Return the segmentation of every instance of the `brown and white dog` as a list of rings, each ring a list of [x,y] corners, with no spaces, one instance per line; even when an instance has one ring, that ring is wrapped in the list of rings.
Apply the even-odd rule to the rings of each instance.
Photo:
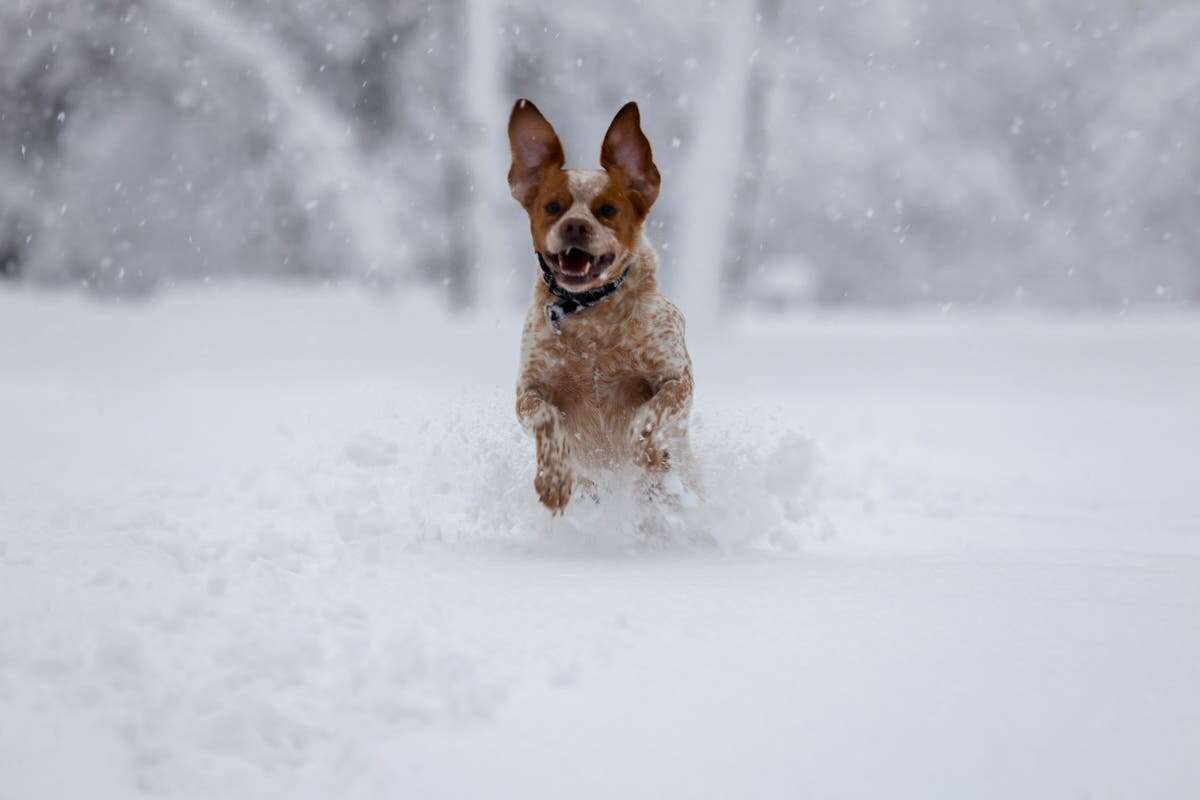
[[[687,426],[693,391],[692,369],[684,338],[684,321],[680,311],[661,294],[656,281],[657,255],[643,234],[644,222],[659,192],[660,180],[635,102],[626,104],[613,119],[601,147],[601,170],[564,169],[564,151],[554,129],[533,104],[522,99],[514,106],[508,128],[513,163],[508,176],[511,192],[529,214],[533,243],[541,270],[523,332],[516,409],[521,424],[535,438],[537,463],[535,486],[541,502],[557,516],[568,504],[576,478],[584,479],[589,470],[637,464],[652,478],[689,461]]]

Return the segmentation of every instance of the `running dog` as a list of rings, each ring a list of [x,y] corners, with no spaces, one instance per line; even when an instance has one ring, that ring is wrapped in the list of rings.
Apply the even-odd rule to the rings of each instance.
[[[530,101],[518,100],[507,125],[513,163],[507,177],[512,194],[527,212],[539,269],[532,303],[523,328],[516,406],[517,417],[536,442],[537,469],[534,485],[540,500],[555,516],[564,512],[576,481],[584,481],[588,470],[636,463],[653,478],[690,460],[686,429],[693,395],[692,366],[685,343],[683,315],[660,291],[656,279],[657,255],[643,233],[646,217],[659,194],[661,179],[635,103],[627,103],[614,117],[601,146],[600,170],[564,169],[564,150],[552,126]]]

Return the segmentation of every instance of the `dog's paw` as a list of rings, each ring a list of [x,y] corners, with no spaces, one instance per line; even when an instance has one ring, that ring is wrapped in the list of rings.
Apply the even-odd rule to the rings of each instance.
[[[634,460],[637,465],[650,472],[665,472],[670,469],[670,453],[662,447],[656,445],[649,439],[639,444],[641,445],[634,450]]]
[[[641,449],[645,444],[653,439],[656,432],[658,420],[651,405],[647,403],[638,408],[630,422],[628,433],[629,440],[635,451]]]
[[[601,501],[599,488],[592,479],[585,477],[577,477],[574,481],[575,488],[578,489],[581,497],[585,497],[598,505]]]
[[[657,416],[649,406],[643,406],[635,414],[630,424],[629,439],[634,462],[639,466],[650,471],[666,471],[669,467],[669,454],[662,444],[662,434],[658,427],[659,423]]]
[[[540,465],[534,483],[540,501],[556,516],[561,515],[570,500],[573,484],[572,475],[565,465],[557,464]]]

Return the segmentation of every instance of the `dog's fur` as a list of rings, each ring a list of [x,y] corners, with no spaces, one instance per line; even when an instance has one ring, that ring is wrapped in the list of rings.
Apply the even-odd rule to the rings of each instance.
[[[544,307],[555,300],[540,275],[523,331],[516,408],[520,422],[536,441],[537,472],[534,485],[542,503],[557,515],[568,505],[574,481],[588,470],[634,463],[653,475],[684,466],[690,458],[686,433],[693,392],[692,366],[684,341],[684,321],[680,311],[661,294],[656,281],[657,255],[643,234],[643,224],[659,192],[660,178],[634,102],[626,104],[615,117],[601,146],[601,170],[565,170],[563,149],[554,130],[533,104],[523,99],[515,104],[508,127],[512,158],[509,186],[529,215],[534,248],[544,258],[558,284],[574,294],[605,285],[629,270],[625,282],[610,297],[563,320],[560,333],[548,322]]]

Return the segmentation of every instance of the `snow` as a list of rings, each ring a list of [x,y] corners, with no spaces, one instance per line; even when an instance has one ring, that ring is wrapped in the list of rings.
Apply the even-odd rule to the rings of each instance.
[[[710,2],[615,0],[594,7],[528,0],[441,3],[389,0],[166,0],[152,3],[8,0],[0,12],[0,276],[130,298],[184,284],[246,276],[443,287],[444,300],[457,306],[517,294],[530,248],[524,215],[508,194],[506,120],[515,98],[530,97],[557,127],[571,168],[594,168],[604,133],[621,104],[636,99],[664,181],[649,230],[663,255],[678,253],[688,270],[662,273],[674,296],[693,305],[692,319],[760,298],[730,298],[764,264],[793,265],[821,305],[900,307],[957,304],[1075,308],[1184,307],[1200,304],[1199,229],[1200,119],[1200,5],[1189,0],[1077,2],[874,0],[850,3]]]
[[[697,371],[695,442],[706,478],[703,502],[677,511],[636,501],[629,476],[606,476],[599,504],[578,496],[563,520],[551,520],[531,491],[532,455],[511,410],[520,320],[507,310],[448,318],[427,297],[229,285],[124,305],[11,288],[0,301],[0,797],[629,796],[1190,796],[1200,791],[1200,526],[1195,460],[1200,448],[1200,320],[1190,316],[842,315],[740,319],[690,338]]]

